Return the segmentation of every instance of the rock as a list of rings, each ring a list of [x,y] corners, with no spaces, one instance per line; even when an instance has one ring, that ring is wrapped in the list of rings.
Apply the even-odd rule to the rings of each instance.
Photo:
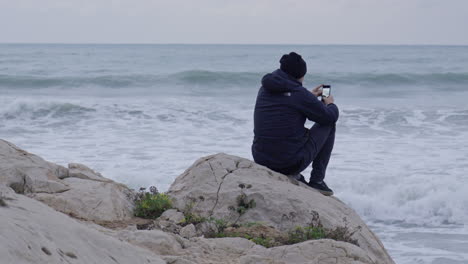
[[[121,221],[128,220],[133,217],[133,203],[134,193],[124,185],[114,182],[93,171],[84,165],[73,163],[69,164],[70,169],[48,162],[37,156],[27,152],[6,141],[0,140],[0,185],[9,186],[18,193],[23,193],[45,203],[59,211],[81,219],[95,221]]]
[[[312,263],[359,264],[394,264],[378,238],[372,233],[355,212],[335,197],[326,197],[298,182],[245,159],[223,154],[219,154],[200,159],[174,182],[169,191],[177,209],[168,210],[155,220],[132,218],[134,193],[125,186],[108,179],[81,164],[70,164],[69,169],[50,163],[7,142],[0,139],[0,263],[117,263],[224,264],[286,264]],[[218,232],[217,219],[245,225],[227,227],[224,231],[240,232],[251,237],[277,237],[280,241],[284,232],[297,225],[302,226],[322,224],[329,229],[346,227],[354,231],[353,239],[357,240],[359,245],[327,239],[311,240],[291,245],[266,248],[244,238],[213,238],[195,237],[206,233]],[[195,225],[191,224],[182,228],[179,224],[185,219],[182,212],[188,204],[192,205],[191,212],[210,220]],[[261,222],[263,226],[254,224],[248,222]]]
[[[172,264],[196,264],[196,263],[189,260],[183,257],[173,256],[163,256],[163,258],[167,263]]]
[[[58,211],[68,214],[81,219],[99,222],[122,221],[128,220],[133,217],[133,192],[123,185],[111,181],[109,182],[89,180],[78,178],[67,178],[63,180],[71,189],[65,192],[52,194],[43,193],[31,194],[32,197],[52,207]]]
[[[394,263],[380,241],[354,211],[335,197],[327,197],[305,185],[246,159],[224,154],[216,154],[198,160],[181,175],[177,178],[170,188],[168,194],[173,198],[175,207],[182,211],[188,203],[194,204],[193,212],[203,217],[213,217],[239,223],[256,222],[263,222],[282,231],[287,231],[297,226],[308,226],[317,221],[317,215],[322,225],[328,229],[333,229],[345,227],[354,232],[353,239],[357,240],[363,255],[360,259],[370,259],[372,263]],[[245,203],[253,200],[254,208],[245,210],[244,214],[240,215],[238,200],[240,196]]]
[[[219,232],[219,230],[216,224],[212,222],[204,221],[206,222],[202,222],[196,225],[197,235],[197,236],[201,236],[205,235],[214,234]]]
[[[179,233],[182,237],[189,239],[196,236],[197,234],[195,226],[193,224],[189,224],[181,229]]]
[[[268,249],[264,251],[259,250],[247,254],[239,259],[241,264],[264,264],[268,263],[301,264],[328,264],[340,264],[351,263],[356,264],[375,263],[362,249],[349,243],[326,239],[319,240],[312,240],[292,245],[276,247]]]
[[[120,239],[131,243],[138,246],[146,248],[159,255],[176,255],[181,254],[182,248],[181,244],[175,239],[173,235],[167,233],[160,230],[138,231],[131,231],[125,230],[117,233],[116,236]]]
[[[98,263],[102,264],[131,263],[145,263],[162,264],[166,262],[150,251],[130,244],[91,228],[70,217],[56,211],[44,204],[28,197],[14,193],[10,188],[0,185],[0,193],[7,199],[8,207],[0,207],[0,263],[40,264],[59,263]]]
[[[170,209],[163,212],[163,213],[159,218],[163,220],[165,220],[178,224],[184,221],[185,219],[185,218],[184,214],[175,209]]]
[[[68,177],[68,170],[61,166],[50,163],[37,156],[27,152],[8,142],[0,139],[0,185],[5,185],[10,187],[18,193],[57,193],[69,190],[68,186],[59,179]]]
[[[199,264],[217,263],[230,264],[238,264],[240,257],[254,254],[263,255],[266,251],[266,249],[260,246],[257,247],[253,242],[243,238],[223,238],[209,239],[196,237],[187,242],[184,251],[184,256],[188,257],[192,261]]]
[[[163,231],[172,233],[177,234],[179,233],[182,227],[179,225],[178,225],[171,221],[165,220],[159,218],[154,221],[154,227]]]
[[[331,263],[336,264],[374,264],[375,262],[369,258],[364,250],[352,244],[343,242],[326,239],[318,240],[311,240],[292,245],[269,248],[269,249],[256,245],[252,242],[246,239],[240,238],[220,238],[214,239],[194,238],[186,246],[183,254],[192,261],[202,264],[209,263],[230,263],[253,264],[323,264]]]
[[[73,177],[83,179],[98,181],[107,182],[112,182],[112,180],[103,177],[101,174],[94,171],[86,166],[82,164],[76,163],[71,163],[69,164],[68,165],[69,177]]]

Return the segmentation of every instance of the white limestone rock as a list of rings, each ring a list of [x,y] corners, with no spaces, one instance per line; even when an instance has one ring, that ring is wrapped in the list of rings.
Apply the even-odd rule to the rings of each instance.
[[[66,191],[70,188],[66,184],[61,181],[60,178],[68,177],[68,169],[61,166],[50,163],[37,156],[27,152],[8,142],[0,139],[0,185],[4,185],[9,186],[19,193],[57,193]]]
[[[362,256],[362,259],[369,258],[372,263],[394,263],[388,254],[381,242],[353,210],[335,197],[327,197],[305,185],[246,159],[224,154],[216,154],[198,160],[181,175],[177,178],[170,188],[168,193],[174,200],[175,207],[182,211],[188,203],[194,203],[193,212],[203,217],[213,217],[233,222],[240,216],[236,211],[238,197],[244,192],[247,201],[254,200],[256,207],[248,210],[239,218],[239,223],[255,221],[266,223],[282,231],[287,231],[296,226],[307,226],[317,221],[317,215],[325,228],[332,229],[345,226],[356,233],[352,237],[357,240],[360,247],[367,256]]]
[[[356,264],[375,263],[364,250],[352,244],[343,242],[326,239],[319,240],[311,240],[296,244],[272,248],[262,251],[254,252],[245,255],[240,258],[240,263],[245,264],[279,263],[290,264]]]
[[[69,173],[69,177],[73,177],[83,179],[98,181],[107,182],[111,182],[113,181],[104,177],[99,173],[82,164],[76,163],[69,163],[68,166]]]
[[[3,201],[0,205],[0,263],[151,263],[196,264],[220,263],[227,264],[296,264],[303,263],[320,264],[324,263],[347,264],[394,264],[378,238],[372,233],[355,212],[335,197],[326,197],[304,185],[256,164],[249,160],[223,154],[219,154],[200,159],[174,182],[168,194],[174,199],[174,205],[182,212],[189,203],[193,204],[193,212],[207,218],[211,216],[233,222],[243,223],[252,221],[263,222],[285,232],[296,225],[305,226],[318,221],[317,216],[326,229],[346,226],[357,231],[353,237],[359,241],[359,247],[352,244],[327,239],[306,241],[298,244],[276,247],[267,249],[244,238],[224,238],[208,239],[196,236],[217,228],[213,223],[208,222],[182,227],[178,225],[184,218],[183,214],[174,209],[168,210],[154,222],[154,226],[163,230],[136,230],[135,226],[120,230],[113,230],[88,222],[81,222],[59,212],[71,215],[79,219],[115,223],[132,219],[134,192],[123,185],[113,182],[83,165],[70,163],[69,169],[50,163],[7,142],[0,140],[0,195]],[[248,209],[240,218],[235,208],[239,194],[244,194],[246,201],[255,200],[256,208]],[[6,186],[11,186],[17,192],[28,196],[19,195]],[[51,207],[27,197],[30,196],[45,203]]]
[[[189,239],[195,237],[197,234],[195,226],[192,224],[190,224],[186,226],[182,228],[181,227],[179,234],[183,237]]]
[[[54,194],[41,193],[31,194],[32,197],[50,206],[59,211],[81,219],[99,222],[124,221],[132,218],[134,205],[133,202],[133,192],[123,185],[111,181],[107,182],[81,179],[82,178],[70,178],[62,180],[71,188],[68,191]]]
[[[116,236],[120,239],[141,247],[146,248],[159,255],[176,255],[181,254],[182,250],[182,246],[176,239],[173,234],[167,233],[160,230],[148,230],[140,231],[142,230],[134,231],[124,230],[117,233]]]
[[[207,221],[199,223],[196,225],[197,235],[198,236],[202,236],[208,234],[214,234],[219,232],[218,226],[214,223],[210,221]]]
[[[107,264],[126,263],[144,263],[163,264],[167,263],[151,251],[130,244],[91,228],[70,217],[56,211],[44,204],[28,197],[14,193],[10,188],[0,185],[0,193],[7,203],[7,207],[0,207],[0,263],[37,264],[66,263],[88,264],[93,263]]]
[[[163,231],[171,233],[178,234],[180,231],[182,227],[179,225],[178,225],[171,221],[161,219],[160,217],[153,222],[154,223],[154,227]]]
[[[45,203],[59,211],[81,219],[93,221],[122,221],[131,219],[133,215],[133,206],[134,192],[125,186],[107,179],[82,164],[71,163],[68,169],[46,161],[35,155],[27,152],[6,141],[0,140],[0,185],[9,186],[18,193],[23,193]]]
[[[159,217],[161,220],[165,220],[170,221],[176,224],[179,224],[185,220],[185,218],[184,214],[175,209],[170,209],[165,211],[164,211],[162,215]]]

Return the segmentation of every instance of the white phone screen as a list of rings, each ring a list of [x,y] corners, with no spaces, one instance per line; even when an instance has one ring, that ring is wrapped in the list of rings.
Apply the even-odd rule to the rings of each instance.
[[[325,97],[329,97],[330,95],[330,88],[323,88],[322,91],[322,96]]]

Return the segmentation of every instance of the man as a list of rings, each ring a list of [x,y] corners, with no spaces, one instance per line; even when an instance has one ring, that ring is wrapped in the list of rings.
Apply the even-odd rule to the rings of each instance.
[[[319,101],[317,97],[321,95],[322,84],[310,91],[302,86],[307,69],[306,63],[299,54],[293,52],[282,56],[279,69],[262,77],[262,85],[258,92],[254,114],[254,139],[252,147],[252,152],[255,162],[278,172],[291,176],[326,195],[333,195],[333,191],[324,182],[325,172],[333,149],[335,134],[335,124],[338,120],[339,112],[332,95]],[[312,163],[313,168],[308,184],[300,173]],[[316,123],[309,129],[303,127],[307,118]]]

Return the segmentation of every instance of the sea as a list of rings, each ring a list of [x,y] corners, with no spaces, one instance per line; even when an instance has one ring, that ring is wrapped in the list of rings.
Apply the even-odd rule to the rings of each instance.
[[[282,45],[144,45],[0,44],[0,137],[48,160],[63,165],[73,162],[83,163],[109,177],[136,189],[153,185],[165,192],[175,178],[200,157],[221,152],[252,159],[250,147],[253,139],[253,109],[262,76],[279,68],[279,59],[283,54],[295,51],[302,55],[309,68],[303,85],[310,89],[320,84],[329,84],[340,111],[334,150],[325,180],[337,197],[353,208],[382,240],[392,257],[400,264],[468,264],[468,46]]]

